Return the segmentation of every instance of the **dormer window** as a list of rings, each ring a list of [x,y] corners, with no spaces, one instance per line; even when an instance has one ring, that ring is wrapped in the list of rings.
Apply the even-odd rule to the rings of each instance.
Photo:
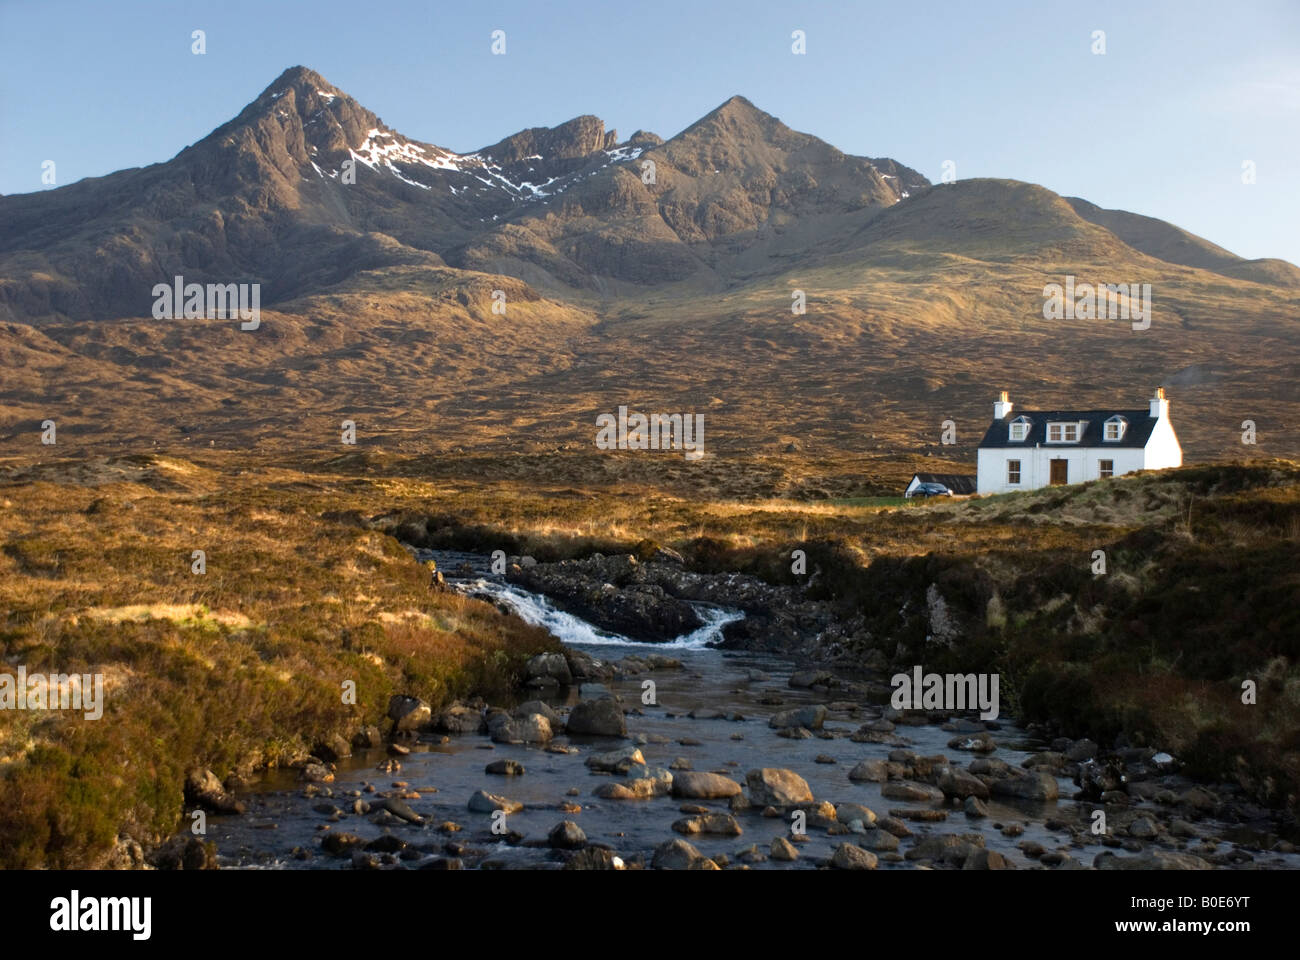
[[[1123,416],[1116,415],[1105,421],[1104,428],[1104,440],[1112,442],[1118,441],[1123,438],[1127,425],[1127,421]]]
[[[1023,442],[1029,434],[1030,422],[1028,418],[1024,416],[1019,416],[1009,424],[1009,440],[1012,442]]]
[[[1058,422],[1048,424],[1048,443],[1077,443],[1079,438],[1079,424],[1075,422],[1064,423]]]

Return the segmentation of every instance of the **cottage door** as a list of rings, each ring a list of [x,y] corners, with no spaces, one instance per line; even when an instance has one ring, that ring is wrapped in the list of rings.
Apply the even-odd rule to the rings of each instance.
[[[1050,485],[1063,485],[1068,483],[1068,461],[1064,459],[1052,459],[1050,462]]]

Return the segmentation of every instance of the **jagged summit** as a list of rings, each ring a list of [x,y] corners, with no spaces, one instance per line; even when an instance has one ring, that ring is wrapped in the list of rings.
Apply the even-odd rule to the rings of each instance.
[[[262,282],[264,306],[350,282],[370,271],[399,267],[448,268],[507,274],[552,291],[603,291],[689,282],[710,290],[835,258],[850,259],[892,246],[993,256],[1031,256],[1042,250],[1086,250],[1114,260],[1131,247],[1157,258],[1263,282],[1300,286],[1290,265],[1244,267],[1224,250],[1194,261],[1181,253],[1186,238],[1153,234],[1147,223],[1065,202],[1044,190],[1043,215],[1027,226],[1023,191],[1003,183],[936,192],[918,172],[887,158],[854,157],[787,125],[737,94],[667,141],[640,129],[624,142],[600,118],[586,113],[552,127],[530,127],[466,154],[401,134],[315,70],[299,65],[285,70],[235,117],[169,161],[43,192],[0,198],[0,320],[50,317],[83,320],[148,315],[153,284],[176,275]]]
[[[342,92],[332,85],[319,73],[305,66],[297,65],[286,69],[263,91],[263,95],[288,88],[301,88],[324,89],[333,94],[337,95]]]
[[[563,160],[584,158],[598,151],[612,149],[618,143],[616,130],[606,131],[602,119],[591,115],[583,115],[552,128],[538,127],[526,129],[479,151],[504,164],[515,163],[534,157]]]

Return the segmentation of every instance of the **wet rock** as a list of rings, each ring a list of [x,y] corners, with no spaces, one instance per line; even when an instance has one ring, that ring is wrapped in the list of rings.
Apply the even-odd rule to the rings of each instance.
[[[788,686],[797,689],[805,689],[817,686],[830,686],[833,681],[833,676],[830,672],[822,670],[795,671],[788,679]]]
[[[332,734],[317,743],[313,749],[313,755],[327,762],[332,762],[351,757],[352,753],[351,746],[348,741],[338,734]]]
[[[510,713],[516,719],[524,719],[533,714],[539,714],[545,717],[553,730],[557,730],[563,727],[562,719],[556,710],[542,700],[530,700],[516,706]]]
[[[801,727],[783,727],[776,732],[778,736],[789,739],[811,739],[813,735],[807,728]]]
[[[1024,841],[1018,846],[1027,859],[1036,859],[1042,856],[1046,851],[1044,847],[1039,843],[1035,841]]]
[[[640,749],[632,745],[618,750],[591,755],[586,758],[585,765],[596,771],[626,774],[634,766],[644,766],[646,761]]]
[[[879,828],[884,830],[899,838],[905,838],[911,836],[912,832],[908,827],[901,819],[890,816],[879,818],[877,825]]]
[[[326,853],[333,856],[341,856],[348,855],[354,849],[359,849],[364,843],[363,839],[355,834],[331,831],[324,834],[321,841],[322,850]]]
[[[315,783],[326,783],[333,782],[335,778],[333,771],[326,765],[316,762],[308,762],[302,765],[299,775],[299,780]]]
[[[835,850],[830,862],[831,866],[837,869],[848,870],[875,870],[878,864],[878,859],[875,854],[851,843],[841,843]]]
[[[489,722],[490,737],[494,742],[509,743],[546,744],[553,738],[553,732],[549,722],[543,714],[533,713],[517,720],[505,714],[497,714]]]
[[[995,742],[988,732],[971,735],[959,736],[949,740],[947,745],[950,749],[982,753],[988,753],[997,749]]]
[[[704,624],[692,604],[652,580],[662,577],[668,582],[688,574],[673,564],[642,564],[630,555],[611,557],[594,555],[583,559],[539,564],[530,568],[515,567],[507,570],[507,579],[528,589],[544,593],[562,608],[606,629],[640,640],[655,642],[668,641],[698,628]]]
[[[1150,817],[1139,817],[1130,824],[1127,831],[1129,836],[1140,839],[1150,839],[1156,837],[1158,832],[1156,823]]]
[[[1003,777],[1011,775],[1011,768],[1009,764],[999,759],[988,757],[980,757],[971,761],[967,768],[970,773],[979,776]]]
[[[705,859],[693,845],[681,839],[673,839],[664,842],[657,847],[652,858],[652,868],[657,869],[678,870],[699,869],[701,862]]]
[[[396,853],[404,849],[407,845],[405,841],[391,834],[384,834],[366,843],[363,848],[367,852]]]
[[[586,834],[574,821],[565,820],[553,827],[548,834],[548,844],[552,849],[574,850],[585,846],[587,842]]]
[[[672,824],[672,829],[677,832],[691,835],[700,833],[733,836],[741,835],[742,830],[737,820],[728,814],[710,813],[702,816],[680,819]]]
[[[988,799],[990,794],[988,786],[976,776],[960,768],[951,767],[945,769],[938,779],[938,787],[944,795],[964,800],[969,797],[973,797],[983,800]]]
[[[473,812],[482,813],[490,813],[494,811],[501,810],[508,814],[512,814],[524,810],[523,804],[498,795],[492,795],[483,790],[478,790],[473,794],[468,803],[468,809]]]
[[[713,708],[694,708],[688,714],[688,718],[699,720],[721,720],[726,719],[727,715],[726,711]]]
[[[1012,869],[1013,865],[1000,852],[984,849],[974,849],[969,852],[962,865],[962,870],[1001,870]]]
[[[812,705],[799,708],[781,711],[773,715],[769,721],[769,727],[776,729],[795,727],[801,727],[810,731],[822,729],[827,713],[825,705]]]
[[[905,860],[926,860],[943,861],[958,865],[962,865],[970,854],[983,847],[983,838],[976,835],[961,836],[949,834],[933,834],[921,838],[905,853]]]
[[[726,799],[740,793],[742,789],[741,785],[731,778],[713,773],[680,771],[674,774],[672,786],[672,795],[677,798],[698,799]]]
[[[462,704],[454,704],[434,717],[431,725],[433,729],[439,732],[451,734],[470,734],[486,732],[487,726],[481,711]]]
[[[790,862],[797,860],[799,856],[798,850],[786,838],[778,836],[772,842],[770,848],[770,853],[771,859],[779,861]]]
[[[1066,758],[1062,753],[1050,751],[1044,751],[1032,754],[1023,761],[1021,766],[1027,769],[1043,768],[1053,771],[1059,771],[1066,763]]]
[[[968,818],[975,819],[985,818],[989,816],[989,810],[987,806],[981,799],[974,796],[968,796],[965,801],[964,806],[965,813]]]
[[[144,859],[148,865],[158,870],[194,870],[217,869],[218,865],[215,856],[215,845],[206,843],[192,836],[188,837],[181,835],[172,838],[167,842],[149,853]]]
[[[885,783],[881,789],[882,796],[886,798],[908,802],[941,802],[945,799],[943,791],[936,787],[912,781],[891,781]]]
[[[855,803],[841,803],[835,807],[835,814],[838,821],[845,823],[855,820],[861,820],[866,827],[875,824],[877,817],[874,811],[865,806]]]
[[[854,781],[883,782],[888,779],[888,774],[885,761],[874,759],[861,761],[852,768],[848,775],[849,779]]]
[[[568,686],[573,683],[573,674],[570,668],[568,659],[564,653],[541,653],[527,660],[524,671],[527,685],[531,687]]]
[[[673,773],[663,768],[652,768],[643,765],[634,767],[629,771],[627,785],[636,792],[648,796],[667,796],[671,795],[674,778]]]
[[[857,842],[863,848],[879,852],[889,852],[896,851],[900,845],[900,839],[889,832],[875,827],[869,827],[862,832]]]
[[[567,729],[570,734],[575,734],[616,737],[626,737],[627,733],[622,707],[616,699],[607,699],[582,701],[573,707],[567,722]]]
[[[430,723],[432,716],[431,707],[427,702],[419,698],[407,695],[395,695],[390,698],[387,715],[394,723],[394,734],[413,734]]]
[[[613,679],[614,669],[611,665],[599,660],[587,653],[576,648],[566,647],[564,653],[573,681],[600,681]]]
[[[624,861],[611,850],[601,847],[587,846],[568,859],[564,867],[565,870],[620,870],[625,869]]]
[[[406,801],[399,798],[390,797],[376,800],[372,806],[385,810],[400,820],[417,825],[424,823],[424,818],[415,812]]]
[[[1086,799],[1100,799],[1103,794],[1121,790],[1124,783],[1122,767],[1118,760],[1112,759],[1103,762],[1094,760],[1082,763],[1073,781],[1080,786],[1082,797]]]
[[[816,828],[827,829],[837,824],[837,815],[835,806],[827,801],[807,803],[798,808],[805,814],[807,824]]]
[[[215,812],[241,814],[245,812],[245,805],[227,792],[221,782],[211,770],[200,768],[193,768],[187,775],[184,787],[185,798],[190,804],[200,806]]]
[[[515,776],[519,776],[525,774],[525,767],[520,763],[514,760],[506,759],[491,762],[485,766],[485,773],[494,775]]]
[[[370,749],[377,748],[382,745],[382,734],[378,726],[372,724],[362,726],[352,737],[352,746],[357,749]]]
[[[1059,788],[1055,777],[1045,771],[1036,771],[1024,776],[1017,776],[994,781],[990,788],[992,795],[1039,801],[1050,801],[1058,798]]]
[[[750,802],[755,805],[792,806],[813,802],[813,794],[806,781],[795,772],[782,768],[763,768],[747,771],[746,778]]]

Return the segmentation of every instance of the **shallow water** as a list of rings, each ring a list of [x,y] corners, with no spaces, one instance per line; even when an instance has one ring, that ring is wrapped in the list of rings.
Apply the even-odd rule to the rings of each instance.
[[[881,784],[850,781],[847,774],[861,759],[884,758],[898,746],[853,742],[847,738],[866,718],[832,710],[825,726],[841,736],[795,740],[778,737],[767,721],[774,712],[803,704],[828,702],[828,696],[787,686],[794,665],[771,655],[718,650],[707,645],[733,611],[710,611],[711,625],[670,645],[639,643],[610,635],[557,610],[544,599],[479,574],[454,582],[468,592],[488,593],[601,660],[662,651],[683,662],[682,670],[658,670],[605,685],[641,712],[627,716],[628,736],[649,738],[640,748],[649,767],[668,767],[678,757],[687,757],[695,771],[717,771],[744,783],[747,769],[785,766],[806,779],[818,800],[861,803],[883,817],[893,808],[931,806],[882,798]],[[487,865],[557,867],[562,863],[544,844],[547,832],[563,819],[575,820],[592,842],[608,845],[626,860],[640,856],[648,863],[656,846],[679,835],[670,828],[686,802],[729,813],[727,801],[673,799],[603,800],[591,795],[611,775],[591,773],[583,761],[592,753],[617,749],[629,742],[606,738],[560,737],[557,742],[578,746],[579,753],[564,755],[533,746],[493,744],[487,735],[463,735],[441,744],[435,736],[415,743],[396,775],[375,769],[387,758],[384,749],[365,751],[338,764],[332,802],[350,812],[354,800],[345,793],[373,784],[381,795],[401,780],[422,796],[408,801],[427,823],[381,827],[351,813],[330,827],[371,839],[389,831],[424,852],[426,861],[448,839],[489,853]],[[311,809],[326,797],[305,798],[294,771],[272,772],[242,798],[250,809],[243,817],[210,816],[209,831],[225,867],[334,868],[350,866],[350,859],[325,856],[315,844],[327,817]],[[1070,780],[1058,778],[1062,800],[1046,804],[989,802],[990,818],[970,821],[960,808],[947,807],[948,820],[935,823],[908,822],[913,833],[981,833],[987,845],[1023,867],[1034,865],[1018,848],[1024,841],[1037,841],[1050,851],[1070,844],[1069,833],[1048,831],[1044,825],[1076,790]],[[765,853],[776,836],[789,836],[790,822],[753,811],[737,814],[743,835],[725,837],[696,834],[685,838],[707,856],[735,854],[754,843]],[[514,846],[491,833],[492,816],[468,811],[468,798],[479,788],[525,803],[525,810],[507,817],[508,829],[525,835],[525,842]],[[974,755],[946,747],[954,734],[937,726],[898,726],[897,732],[918,755],[944,755],[964,767]],[[811,826],[798,861],[754,863],[755,868],[808,869],[853,835],[833,836]],[[1043,744],[1033,744],[1005,717],[993,735],[999,746],[992,756],[1014,766]],[[486,764],[506,757],[523,763],[526,774],[512,777],[485,774]],[[742,715],[743,720],[689,718],[686,714],[697,707]],[[1068,852],[1087,866],[1105,846],[1091,844]],[[1257,853],[1257,860],[1274,865],[1300,866],[1300,858]],[[656,682],[656,706],[641,705],[645,679]],[[440,570],[451,571],[464,555],[436,554]],[[572,705],[579,697],[573,689],[564,697],[541,697],[554,706]],[[1021,823],[1023,835],[1007,838],[994,825]],[[440,832],[436,825],[450,819],[464,828],[451,836]],[[561,813],[561,803],[580,803],[581,813]],[[295,846],[312,852],[310,859],[294,859]],[[780,706],[757,702],[763,696],[781,698]],[[882,855],[880,869],[912,866],[887,862]],[[905,838],[899,851],[904,854],[913,840]],[[819,754],[837,762],[817,763]],[[750,679],[759,670],[767,679]]]

